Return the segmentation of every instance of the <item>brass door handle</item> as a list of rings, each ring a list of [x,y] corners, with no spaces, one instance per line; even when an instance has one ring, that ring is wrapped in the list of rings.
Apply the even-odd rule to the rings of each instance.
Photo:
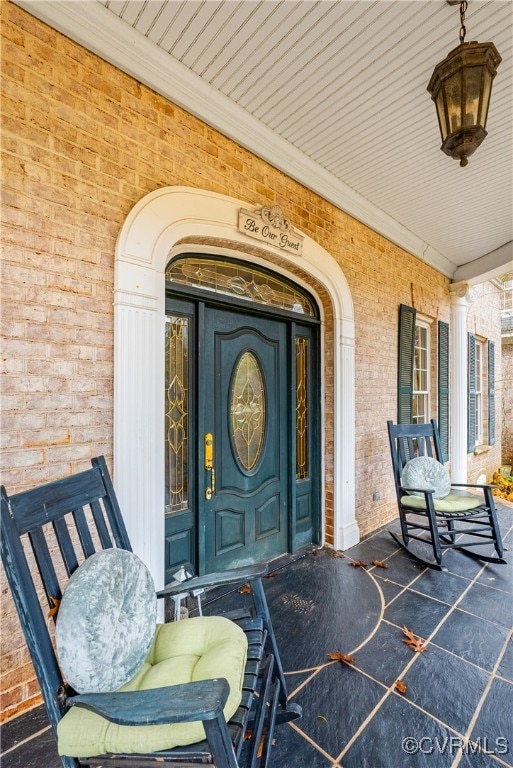
[[[212,433],[206,433],[204,440],[204,462],[205,470],[211,472],[210,483],[210,487],[205,488],[205,496],[206,500],[210,500],[215,492],[215,482],[214,459],[214,442]]]

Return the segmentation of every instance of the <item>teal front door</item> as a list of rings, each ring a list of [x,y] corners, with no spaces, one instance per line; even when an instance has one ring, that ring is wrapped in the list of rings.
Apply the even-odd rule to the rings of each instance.
[[[200,354],[199,399],[199,424],[203,442],[198,481],[199,495],[199,550],[204,553],[204,567],[207,572],[226,569],[258,561],[266,561],[288,549],[289,470],[290,460],[288,381],[287,326],[285,322],[206,307],[204,321],[203,349]]]
[[[310,298],[284,279],[260,269],[209,257],[184,256],[172,262],[167,271],[165,353],[165,563],[166,583],[170,582],[181,564],[188,562],[200,574],[271,559],[321,539],[321,472],[318,332],[320,323]]]

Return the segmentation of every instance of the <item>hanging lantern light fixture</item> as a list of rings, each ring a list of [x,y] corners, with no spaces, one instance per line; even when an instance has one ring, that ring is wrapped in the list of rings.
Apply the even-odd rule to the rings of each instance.
[[[487,135],[486,126],[492,82],[502,58],[493,43],[465,42],[465,15],[468,4],[467,0],[460,0],[460,44],[448,54],[444,60],[436,65],[427,88],[436,106],[442,141],[441,149],[446,154],[460,161],[460,166],[465,167],[468,163],[468,158],[477,148]],[[447,0],[451,5],[456,4],[453,0]]]

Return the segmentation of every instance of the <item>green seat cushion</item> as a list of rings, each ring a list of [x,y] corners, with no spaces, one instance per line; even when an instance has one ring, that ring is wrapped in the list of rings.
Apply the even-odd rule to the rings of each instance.
[[[241,628],[226,618],[218,617],[198,617],[157,626],[152,647],[141,669],[120,691],[142,690],[215,678],[226,678],[230,687],[230,694],[223,710],[227,721],[235,714],[241,700],[247,649],[247,639]],[[83,708],[73,707],[65,715],[57,726],[59,754],[74,757],[87,757],[109,753],[149,753],[195,743],[205,738],[204,728],[200,722],[183,723],[169,725],[127,726],[117,725]]]
[[[434,498],[433,501],[435,511],[447,514],[456,514],[476,509],[481,506],[482,500],[474,496],[468,495],[450,494],[441,499]],[[425,497],[410,495],[412,496],[403,496],[401,500],[401,505],[408,508],[420,510],[426,510]]]

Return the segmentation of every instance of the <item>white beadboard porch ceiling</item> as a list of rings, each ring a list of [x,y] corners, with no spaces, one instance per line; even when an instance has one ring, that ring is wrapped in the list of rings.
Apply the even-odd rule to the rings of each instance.
[[[503,58],[493,85],[486,138],[464,169],[440,151],[440,138],[435,108],[426,88],[435,64],[459,43],[459,8],[441,0],[86,0],[17,0],[19,5],[193,113],[452,278],[476,281],[512,269],[513,173],[513,4],[511,0],[469,0],[466,18],[467,40],[493,41]]]

